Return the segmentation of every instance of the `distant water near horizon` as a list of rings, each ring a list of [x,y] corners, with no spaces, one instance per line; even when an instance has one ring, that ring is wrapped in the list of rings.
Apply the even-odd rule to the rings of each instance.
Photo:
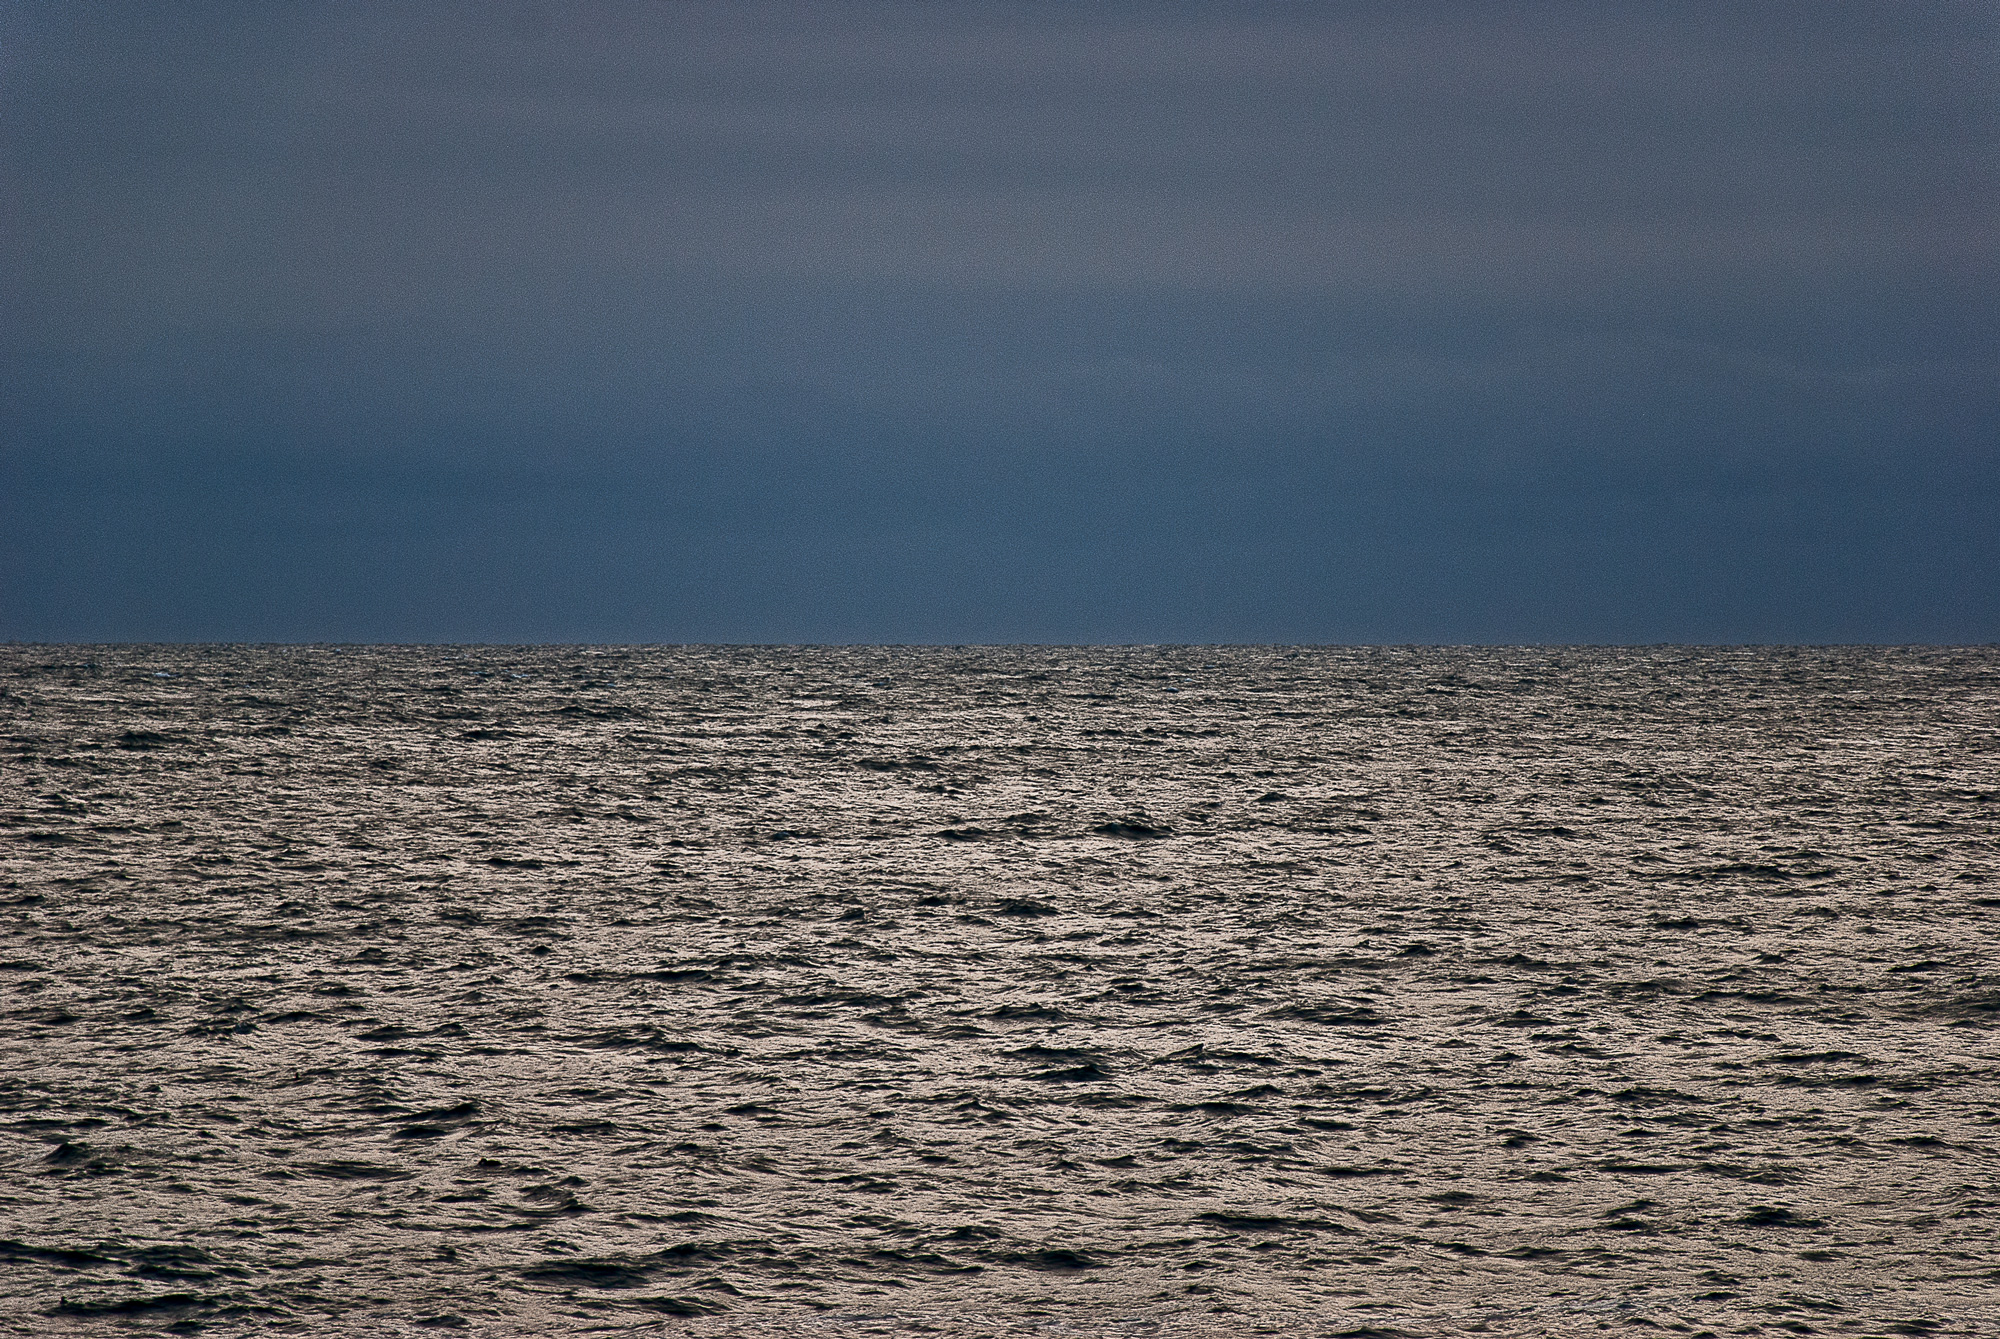
[[[2000,651],[1993,648],[658,648],[45,646],[0,646],[1,1333],[863,1335],[1993,1335],[2000,1319]]]

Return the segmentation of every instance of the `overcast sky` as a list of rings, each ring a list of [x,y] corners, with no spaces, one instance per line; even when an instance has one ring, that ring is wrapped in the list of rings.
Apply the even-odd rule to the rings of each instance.
[[[2000,641],[2000,21],[1991,3],[875,3],[0,3],[0,638],[35,640],[648,641]]]

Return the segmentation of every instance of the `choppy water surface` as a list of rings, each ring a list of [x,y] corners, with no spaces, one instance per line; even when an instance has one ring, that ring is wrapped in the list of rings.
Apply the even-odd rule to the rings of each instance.
[[[273,1327],[344,1333],[1034,1334],[1589,1334],[1644,1323],[1679,1333],[1988,1334],[2000,1313],[2000,962],[2000,653],[1991,650],[363,649],[0,647],[4,713],[0,1325],[31,1334]]]

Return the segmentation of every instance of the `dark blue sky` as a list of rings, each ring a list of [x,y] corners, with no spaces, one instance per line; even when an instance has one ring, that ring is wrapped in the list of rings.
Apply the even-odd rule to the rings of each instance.
[[[2000,66],[1991,4],[947,4],[82,4],[0,2],[0,392],[0,638],[23,640],[937,641],[2000,641]]]

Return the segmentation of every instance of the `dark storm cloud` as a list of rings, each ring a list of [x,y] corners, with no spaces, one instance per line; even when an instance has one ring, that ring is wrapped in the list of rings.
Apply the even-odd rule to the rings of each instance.
[[[1995,542],[1966,501],[1995,495],[1994,22],[1985,6],[953,5],[949,4],[0,8],[10,210],[8,467],[20,507],[6,630],[16,635],[692,637],[1992,637],[2000,628]]]

